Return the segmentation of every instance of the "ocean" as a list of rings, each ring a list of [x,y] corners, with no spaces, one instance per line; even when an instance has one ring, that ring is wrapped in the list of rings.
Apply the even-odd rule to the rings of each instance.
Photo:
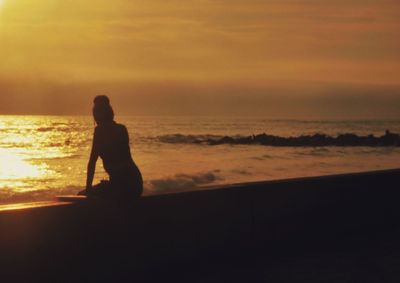
[[[396,146],[375,147],[357,146],[277,146],[250,144],[225,144],[213,145],[199,141],[220,139],[225,136],[236,138],[256,135],[264,133],[281,137],[298,137],[303,135],[326,134],[334,137],[340,134],[349,133],[366,136],[372,134],[378,136],[384,135],[386,130],[395,133],[400,133],[400,121],[320,121],[274,120],[258,117],[182,117],[123,116],[116,117],[116,121],[126,125],[130,135],[133,158],[141,170],[144,178],[144,191],[146,195],[196,190],[210,186],[236,183],[323,175],[395,168],[400,168],[400,147]],[[0,203],[11,203],[48,200],[59,194],[75,194],[84,188],[87,164],[95,125],[91,116],[0,116]],[[95,183],[107,178],[99,159],[96,172]]]

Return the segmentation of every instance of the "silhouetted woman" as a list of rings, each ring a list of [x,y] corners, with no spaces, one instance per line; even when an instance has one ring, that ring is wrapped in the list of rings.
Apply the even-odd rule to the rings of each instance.
[[[86,189],[80,193],[84,195],[118,199],[123,200],[136,199],[141,196],[143,189],[143,182],[141,173],[131,157],[128,132],[124,125],[118,124],[114,121],[114,113],[108,97],[103,95],[95,97],[93,111],[93,115],[97,125],[94,132],[93,143],[87,173]],[[96,164],[98,157],[102,159],[104,168],[109,176],[109,181],[103,181],[99,184],[92,187]]]

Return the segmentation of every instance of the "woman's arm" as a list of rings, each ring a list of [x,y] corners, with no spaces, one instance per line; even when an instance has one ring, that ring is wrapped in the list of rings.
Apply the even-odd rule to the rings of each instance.
[[[91,156],[88,165],[87,170],[87,174],[86,189],[89,190],[92,188],[93,181],[95,172],[96,162],[98,158],[98,156],[94,155],[91,154]]]
[[[86,186],[86,190],[90,190],[92,187],[95,172],[96,164],[97,160],[99,156],[97,148],[98,148],[98,142],[97,135],[96,131],[95,131],[93,139],[93,142],[90,156],[87,168],[87,175]]]

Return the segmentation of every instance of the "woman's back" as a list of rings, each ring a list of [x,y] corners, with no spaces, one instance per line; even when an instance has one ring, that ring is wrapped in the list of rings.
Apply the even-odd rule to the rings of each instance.
[[[103,164],[106,171],[111,176],[124,172],[130,169],[134,164],[131,155],[129,143],[129,138],[127,130],[125,126],[114,122],[109,122],[97,126],[95,130],[93,144],[94,148],[103,161]]]

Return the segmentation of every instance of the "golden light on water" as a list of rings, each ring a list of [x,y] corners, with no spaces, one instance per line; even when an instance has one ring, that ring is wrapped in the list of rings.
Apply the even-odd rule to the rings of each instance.
[[[0,179],[11,179],[32,178],[36,178],[41,176],[43,172],[36,166],[31,164],[26,161],[20,156],[3,149],[0,149],[0,156],[1,160],[0,165]]]
[[[2,183],[2,187],[4,186],[14,190],[18,187],[20,192],[25,191],[29,191],[32,189],[23,186],[24,181],[28,180],[41,179],[46,178],[51,172],[44,165],[40,164],[35,164],[28,161],[24,159],[24,157],[7,149],[0,149],[0,183]]]
[[[47,199],[52,196],[51,190],[58,191],[67,188],[71,190],[79,190],[84,182],[85,172],[85,160],[81,160],[88,150],[92,125],[88,123],[89,119],[74,118],[72,124],[69,117],[64,118],[43,116],[0,116],[0,203],[8,203],[12,199],[21,202],[34,200],[37,195],[41,195],[41,199]]]

